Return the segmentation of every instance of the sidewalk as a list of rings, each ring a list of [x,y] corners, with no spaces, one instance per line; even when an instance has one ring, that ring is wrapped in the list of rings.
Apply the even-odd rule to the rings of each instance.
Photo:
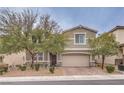
[[[17,82],[26,81],[58,81],[73,80],[108,80],[121,79],[119,80],[124,79],[124,75],[77,75],[79,76],[75,75],[73,76],[39,76],[25,77],[0,77],[0,82],[15,82],[19,81]]]

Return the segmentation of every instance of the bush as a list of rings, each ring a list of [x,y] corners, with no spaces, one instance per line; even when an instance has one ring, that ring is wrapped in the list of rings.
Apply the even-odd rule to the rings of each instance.
[[[40,65],[41,64],[35,64],[35,70],[38,71],[39,71]]]
[[[115,67],[112,65],[107,65],[106,68],[107,72],[110,73],[114,72],[115,71]]]
[[[99,63],[96,64],[97,67],[101,67],[101,64]]]
[[[3,75],[4,69],[0,68],[0,75]]]
[[[4,72],[8,72],[8,64],[0,64],[0,75],[4,74],[2,73]]]
[[[17,70],[20,70],[21,69],[21,65],[16,65]]]
[[[24,65],[21,66],[21,64],[19,67],[21,71],[25,71],[26,70],[26,66]]]
[[[53,74],[55,69],[54,65],[53,67],[52,65],[49,69],[50,73],[52,73]]]
[[[4,67],[3,70],[4,68],[4,72],[8,72],[8,67]]]
[[[21,66],[22,65],[16,65],[17,68]]]
[[[30,68],[31,66],[31,69],[34,69],[35,65],[33,64],[31,64]]]

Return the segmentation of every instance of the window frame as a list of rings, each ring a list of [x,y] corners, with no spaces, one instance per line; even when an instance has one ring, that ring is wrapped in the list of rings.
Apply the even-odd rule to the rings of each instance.
[[[42,60],[39,60],[40,56],[38,55],[41,54],[41,53],[38,53],[37,58],[38,61],[43,61],[44,59],[44,53],[42,52]]]
[[[79,33],[74,33],[74,45],[86,45],[86,33],[82,32],[77,32]],[[84,36],[84,43],[76,43],[76,35],[78,34],[83,34]]]
[[[44,52],[41,52],[42,54],[43,59],[41,60],[39,60],[39,56],[37,52],[36,56],[36,60],[34,60],[40,62],[44,61]]]

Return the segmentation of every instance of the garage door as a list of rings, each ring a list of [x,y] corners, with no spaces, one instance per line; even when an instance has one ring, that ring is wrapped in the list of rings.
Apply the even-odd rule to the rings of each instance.
[[[67,66],[76,67],[85,66],[89,66],[89,56],[88,55],[80,54],[65,54],[63,55],[62,66]]]

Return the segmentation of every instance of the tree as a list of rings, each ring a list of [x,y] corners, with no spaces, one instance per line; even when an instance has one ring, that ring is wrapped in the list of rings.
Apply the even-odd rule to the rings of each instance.
[[[32,64],[34,63],[34,59],[35,55],[38,50],[38,47],[36,43],[34,42],[32,42],[32,37],[34,33],[33,32],[37,29],[33,27],[36,23],[38,15],[37,13],[33,13],[33,11],[31,10],[22,10],[24,11],[20,13],[12,11],[8,9],[4,9],[0,11],[1,15],[0,13],[0,30],[2,34],[1,37],[1,52],[4,53],[10,54],[13,53],[17,53],[23,51],[28,51],[32,59]]]
[[[91,51],[93,55],[103,56],[102,57],[102,68],[103,70],[104,66],[105,57],[110,56],[116,55],[118,52],[118,42],[115,41],[115,38],[113,34],[105,33],[103,33],[103,34],[97,37],[98,38],[91,39],[90,38],[89,43],[92,49],[92,51]]]
[[[38,26],[42,29],[42,32],[44,32],[44,37],[45,41],[43,47],[44,45],[43,49],[44,51],[50,53],[51,55],[55,55],[55,54],[63,52],[65,44],[65,43],[67,40],[62,32],[62,31],[58,25],[55,21],[51,20],[49,15],[42,15],[44,16],[40,17],[40,24],[42,25]],[[41,35],[37,34],[37,36],[35,37],[42,38]],[[52,63],[52,59],[50,59],[51,61]]]
[[[29,9],[21,11],[23,12],[18,12],[12,11],[8,9],[4,9],[0,11],[0,26],[1,36],[0,52],[3,53],[11,54],[12,53],[18,53],[23,51],[27,51],[30,55],[32,59],[32,66],[34,62],[34,58],[38,52],[50,51],[51,50],[49,44],[54,45],[53,43],[56,41],[58,41],[57,44],[60,45],[56,51],[57,52],[62,49],[60,48],[63,47],[63,41],[62,41],[59,39],[64,38],[63,36],[58,33],[60,33],[60,29],[58,25],[55,21],[51,20],[49,15],[41,15],[39,16],[37,12],[35,13],[31,10]],[[52,41],[54,42],[51,42]]]

